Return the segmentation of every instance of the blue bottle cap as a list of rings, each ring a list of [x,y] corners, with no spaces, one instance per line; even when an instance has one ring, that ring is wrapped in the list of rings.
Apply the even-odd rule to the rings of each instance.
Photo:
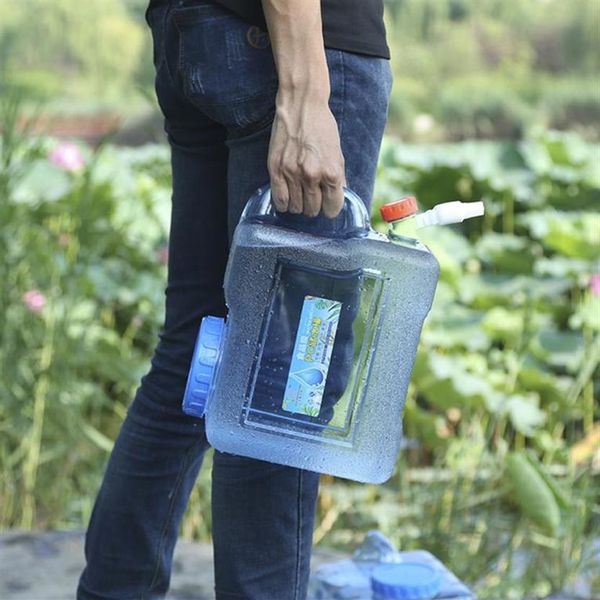
[[[221,342],[225,326],[224,319],[212,316],[203,317],[197,338],[182,404],[183,413],[197,417],[204,417],[206,401],[211,391],[214,376],[219,358]]]
[[[431,600],[441,591],[441,574],[429,565],[418,563],[405,562],[403,563],[392,563],[380,565],[374,569],[371,575],[371,589],[382,598],[388,599],[413,600]]]

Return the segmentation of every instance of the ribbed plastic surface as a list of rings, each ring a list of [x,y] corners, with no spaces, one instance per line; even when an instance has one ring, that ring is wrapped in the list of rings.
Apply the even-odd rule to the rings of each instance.
[[[383,599],[414,600],[431,600],[439,593],[441,585],[441,574],[428,565],[417,563],[396,563],[378,566],[371,575],[371,584],[373,592]]]
[[[220,352],[221,341],[225,325],[223,318],[208,316],[203,318],[197,339],[182,405],[184,412],[190,416],[203,417],[205,412],[206,402],[210,392]]]

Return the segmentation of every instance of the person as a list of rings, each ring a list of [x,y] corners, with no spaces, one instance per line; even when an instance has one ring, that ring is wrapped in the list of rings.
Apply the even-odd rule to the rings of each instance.
[[[85,546],[86,563],[77,588],[78,600],[163,598],[168,591],[174,545],[186,505],[208,446],[203,420],[184,415],[180,407],[201,317],[226,314],[222,287],[230,240],[246,201],[258,187],[270,181],[277,210],[326,219],[339,214],[343,204],[343,185],[349,186],[370,207],[379,150],[386,121],[392,79],[383,21],[383,0],[203,0],[152,0],[145,16],[152,32],[156,91],[171,151],[173,183],[165,319],[148,373],[142,378],[112,451],[90,519]],[[217,600],[301,600],[306,597],[319,474],[214,451],[212,474],[212,532],[214,551],[215,593]]]

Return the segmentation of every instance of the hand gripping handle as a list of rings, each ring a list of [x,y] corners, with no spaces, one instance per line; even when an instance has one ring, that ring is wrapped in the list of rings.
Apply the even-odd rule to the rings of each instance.
[[[364,203],[357,194],[348,188],[344,188],[344,205],[339,215],[334,218],[329,218],[321,214],[315,217],[308,217],[302,214],[282,213],[277,211],[272,202],[270,186],[264,186],[257,190],[248,201],[242,214],[241,221],[268,224],[324,237],[339,238],[365,237],[370,231],[369,215]]]

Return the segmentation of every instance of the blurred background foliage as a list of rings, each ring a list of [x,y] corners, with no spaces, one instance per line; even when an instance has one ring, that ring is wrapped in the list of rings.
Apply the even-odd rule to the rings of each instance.
[[[423,234],[442,267],[436,299],[423,333],[405,413],[406,445],[393,478],[384,486],[367,486],[323,476],[315,541],[347,550],[356,545],[369,528],[379,528],[402,548],[428,548],[476,588],[482,599],[540,597],[567,587],[588,570],[586,594],[600,594],[600,581],[592,566],[600,535],[600,429],[598,404],[600,345],[600,193],[598,6],[594,1],[389,0],[386,17],[395,75],[388,135],[382,149],[373,214],[373,225],[385,232],[376,208],[383,202],[407,194],[416,194],[423,209],[448,199],[485,201],[486,218]],[[142,19],[146,0],[5,0],[0,5],[0,355],[0,527],[85,527],[113,440],[151,355],[162,320],[170,201],[169,151],[154,127],[156,110],[152,94],[151,39]],[[182,527],[186,537],[206,540],[210,535],[210,468],[203,468]],[[94,143],[67,144],[45,134],[64,134],[60,127]],[[135,148],[115,142],[141,141],[161,140]]]
[[[567,3],[550,0],[534,0],[526,2],[494,0],[388,0],[388,33],[394,57],[395,89],[392,105],[392,126],[405,136],[456,139],[475,137],[518,137],[532,124],[561,129],[577,129],[597,139],[600,105],[600,89],[596,78],[600,64],[598,45],[598,4],[593,0],[577,0]],[[427,121],[414,121],[415,116],[423,113],[433,116],[433,123],[428,126]]]
[[[390,115],[390,131],[401,134],[404,139],[430,141],[521,136],[530,124],[578,131],[597,140],[600,133],[600,90],[596,78],[600,64],[598,48],[598,6],[596,0],[532,0],[525,2],[498,0],[386,0],[386,21],[396,77]],[[29,97],[47,101],[54,110],[68,114],[103,109],[113,111],[128,119],[148,109],[148,97],[152,95],[153,78],[151,42],[144,25],[145,0],[86,0],[85,4],[67,0],[6,0],[0,4],[0,71],[11,74],[5,84],[28,91]]]

